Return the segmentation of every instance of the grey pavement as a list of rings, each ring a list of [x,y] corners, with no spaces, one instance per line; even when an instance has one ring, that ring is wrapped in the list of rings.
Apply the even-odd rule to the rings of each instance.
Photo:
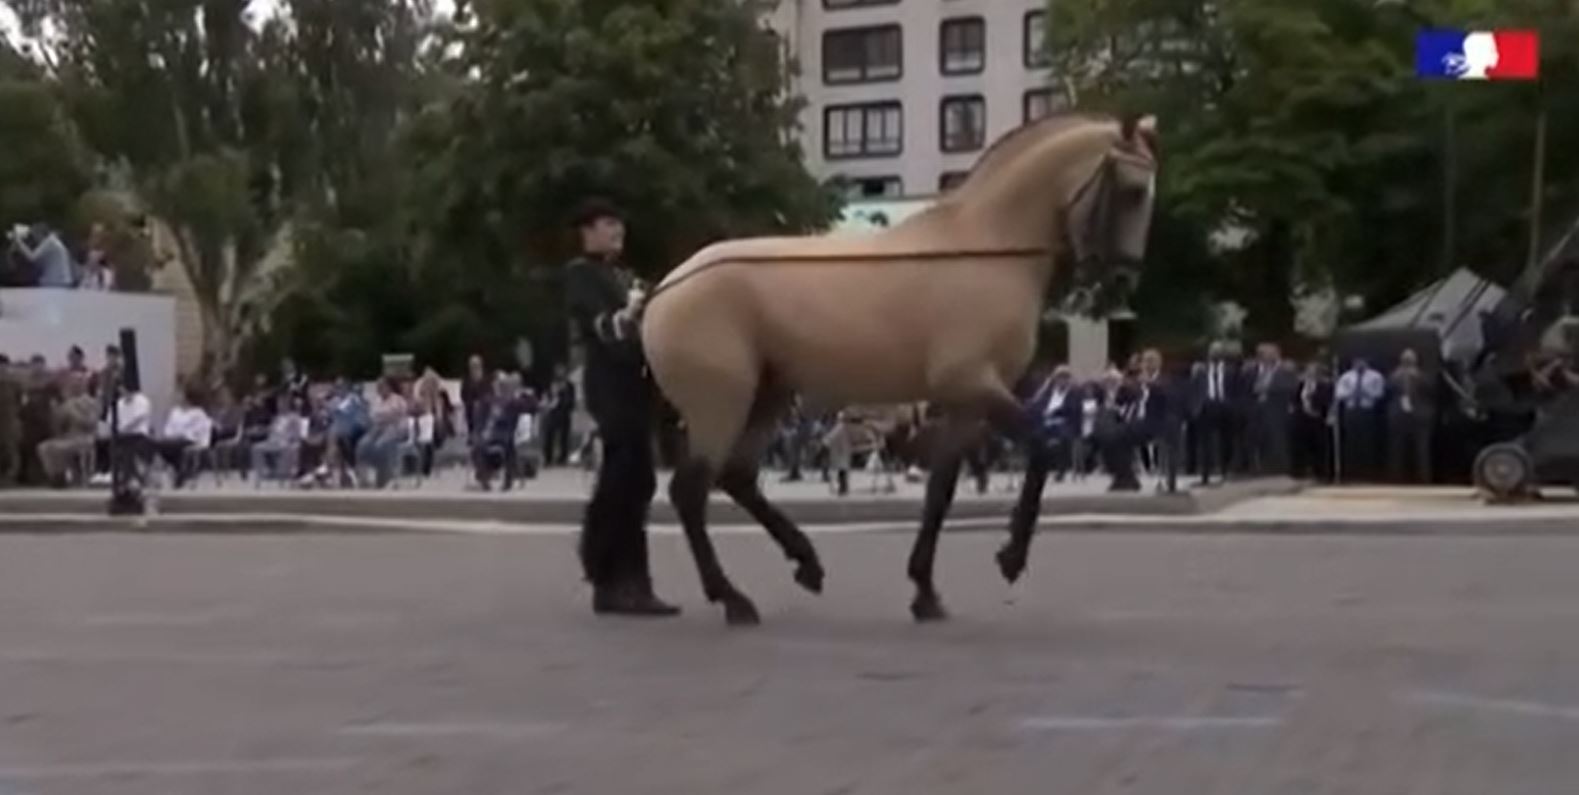
[[[1567,795],[1579,775],[1579,539],[1198,536],[1113,534],[1045,535],[1035,549],[1028,580],[1012,589],[995,578],[989,560],[998,538],[982,534],[944,538],[939,581],[955,619],[944,625],[912,626],[903,571],[908,538],[887,534],[819,535],[830,586],[822,598],[796,591],[783,560],[761,537],[726,535],[718,543],[730,570],[763,610],[765,626],[731,631],[700,600],[687,554],[673,535],[654,539],[659,586],[688,612],[664,624],[593,619],[573,567],[573,539],[561,536],[0,536],[0,793],[139,795],[323,793],[687,793],[1001,793]]]

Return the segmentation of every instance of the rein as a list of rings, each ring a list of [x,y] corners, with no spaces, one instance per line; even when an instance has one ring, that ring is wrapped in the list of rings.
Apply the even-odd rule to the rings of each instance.
[[[964,258],[999,259],[1019,259],[1028,257],[1049,255],[1048,247],[1021,247],[1017,248],[971,249],[952,249],[909,252],[812,255],[755,256],[736,256],[710,261],[671,281],[660,283],[648,296],[649,303],[661,293],[688,280],[692,277],[717,266],[777,263],[841,263],[850,262],[877,263],[907,260],[931,261]]]

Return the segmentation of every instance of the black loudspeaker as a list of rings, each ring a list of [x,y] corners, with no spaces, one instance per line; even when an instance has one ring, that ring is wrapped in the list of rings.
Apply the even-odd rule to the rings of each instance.
[[[1122,370],[1131,356],[1135,352],[1136,336],[1136,319],[1131,316],[1116,316],[1108,318],[1108,357],[1110,362]]]
[[[119,344],[122,360],[122,367],[121,382],[128,391],[141,391],[140,372],[135,330],[130,328],[122,328],[119,333]]]

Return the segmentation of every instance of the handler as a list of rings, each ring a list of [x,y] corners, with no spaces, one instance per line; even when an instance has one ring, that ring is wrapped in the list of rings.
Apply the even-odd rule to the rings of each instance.
[[[617,263],[623,249],[625,228],[620,212],[604,200],[589,200],[573,217],[580,236],[582,254],[567,264],[564,281],[568,317],[585,353],[584,374],[585,405],[595,421],[602,443],[602,455],[595,489],[584,518],[579,551],[586,577],[594,588],[594,613],[645,616],[673,616],[680,610],[655,596],[650,575],[646,531],[647,513],[656,488],[655,464],[651,448],[655,389],[647,371],[639,336],[639,316],[646,295],[636,287],[633,275]]]

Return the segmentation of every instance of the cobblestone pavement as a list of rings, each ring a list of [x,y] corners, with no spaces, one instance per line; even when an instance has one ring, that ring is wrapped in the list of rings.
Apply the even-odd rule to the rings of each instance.
[[[830,590],[820,599],[794,590],[787,566],[760,537],[729,535],[719,545],[737,581],[757,598],[767,624],[731,632],[701,600],[680,538],[654,539],[661,590],[687,606],[686,616],[666,624],[593,619],[573,568],[573,538],[554,536],[130,536],[0,537],[0,794],[276,795],[280,793],[685,793],[1019,793],[1567,795],[1579,777],[1579,539],[1193,536],[1059,534],[1040,538],[1028,581],[1011,590],[990,569],[995,534],[945,537],[939,575],[954,621],[920,628],[908,622],[904,535],[820,535]]]

